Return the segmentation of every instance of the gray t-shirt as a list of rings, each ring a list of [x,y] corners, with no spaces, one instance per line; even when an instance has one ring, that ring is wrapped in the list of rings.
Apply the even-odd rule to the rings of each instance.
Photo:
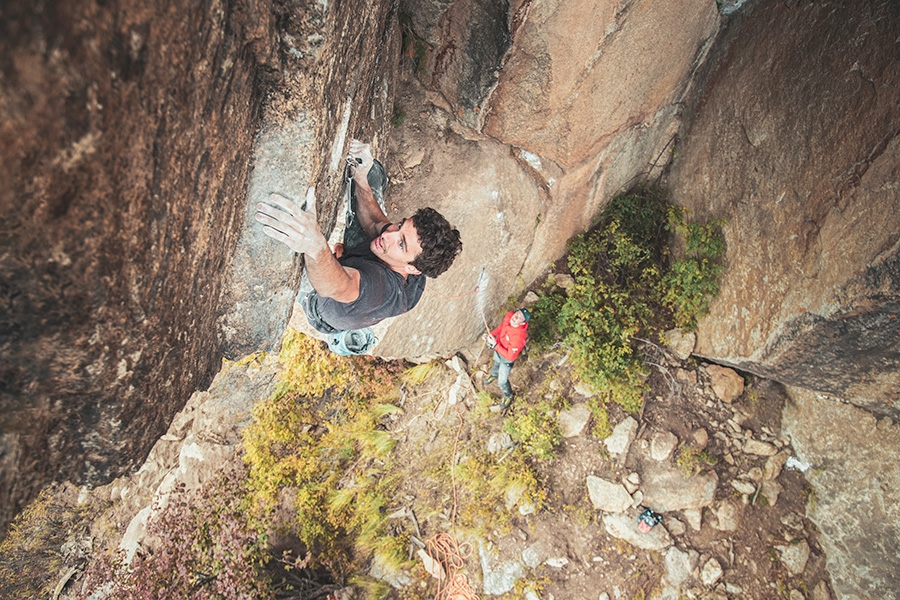
[[[365,242],[345,251],[339,262],[343,266],[354,268],[360,273],[360,284],[359,297],[353,302],[345,303],[319,296],[314,290],[302,302],[308,321],[312,327],[323,333],[333,333],[337,331],[360,329],[371,326],[387,318],[399,315],[409,311],[418,303],[424,290],[426,279],[425,275],[410,275],[405,278],[378,260],[369,247],[369,243]]]

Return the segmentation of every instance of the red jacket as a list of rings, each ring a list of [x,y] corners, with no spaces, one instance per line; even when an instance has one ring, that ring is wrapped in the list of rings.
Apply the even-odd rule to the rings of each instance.
[[[497,343],[495,349],[503,358],[511,362],[516,360],[523,349],[527,339],[528,321],[517,328],[510,325],[510,320],[516,311],[510,311],[505,316],[501,325],[491,332]]]

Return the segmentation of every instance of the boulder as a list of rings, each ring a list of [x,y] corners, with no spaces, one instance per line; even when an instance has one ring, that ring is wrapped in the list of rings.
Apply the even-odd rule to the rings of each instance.
[[[729,368],[716,365],[708,365],[706,369],[711,381],[712,388],[716,396],[723,402],[730,403],[740,396],[743,392],[744,388],[744,381],[742,377],[733,370]]]
[[[659,551],[669,547],[673,543],[671,537],[664,527],[660,524],[653,527],[649,533],[642,533],[638,530],[636,515],[621,513],[615,514],[604,514],[603,522],[606,532],[613,537],[624,540],[632,545],[645,550]]]
[[[646,461],[642,473],[642,483],[641,488],[644,494],[644,505],[660,512],[690,509],[699,509],[710,505],[713,501],[718,483],[718,479],[714,471],[699,473],[686,478],[680,469],[668,463],[656,463],[652,461]]]
[[[525,168],[511,155],[507,147],[493,140],[483,140],[476,145],[456,135],[444,136],[448,116],[437,109],[420,116],[418,105],[422,91],[413,82],[405,105],[401,105],[407,114],[404,124],[393,132],[392,147],[397,151],[412,147],[426,147],[425,156],[415,175],[403,177],[392,162],[386,162],[387,171],[394,179],[386,194],[389,218],[397,220],[410,215],[423,206],[423,198],[461,232],[463,250],[449,270],[436,279],[429,279],[420,302],[413,310],[392,320],[372,353],[383,358],[412,357],[422,360],[448,355],[479,342],[474,351],[481,349],[480,336],[484,329],[482,313],[494,328],[503,315],[493,315],[493,311],[507,300],[514,289],[534,235],[533,227],[522,224],[536,222],[541,208],[541,192]]]

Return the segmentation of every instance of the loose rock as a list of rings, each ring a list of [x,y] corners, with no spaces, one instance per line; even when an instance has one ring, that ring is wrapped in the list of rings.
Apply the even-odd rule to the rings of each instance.
[[[729,368],[716,365],[709,365],[705,368],[710,378],[712,387],[715,394],[721,401],[729,404],[743,393],[744,387],[744,381],[742,377],[733,370]]]
[[[796,576],[801,575],[805,569],[810,553],[810,549],[806,540],[801,540],[800,542],[786,546],[775,546],[776,550],[780,553],[781,561],[785,566],[789,572]]]
[[[662,550],[672,545],[672,538],[662,525],[656,525],[648,534],[641,533],[637,528],[636,516],[619,513],[620,514],[606,514],[603,518],[604,527],[611,536],[624,540],[632,545],[645,550]]]
[[[655,432],[651,439],[650,448],[651,458],[658,461],[664,461],[671,457],[674,450],[678,443],[678,438],[671,432]]]
[[[577,436],[583,433],[591,417],[591,412],[586,404],[580,403],[567,410],[561,411],[558,416],[558,421],[563,437],[568,438]]]
[[[723,573],[722,567],[715,558],[712,558],[706,562],[703,567],[700,574],[701,581],[708,586],[712,586],[722,577]]]
[[[667,348],[681,360],[685,360],[690,357],[696,344],[696,334],[692,332],[686,333],[678,329],[674,329],[665,332],[664,336],[667,343]]]
[[[665,558],[666,571],[665,578],[668,582],[674,586],[679,586],[689,579],[698,562],[698,553],[694,550],[683,551],[673,546],[668,549]]]
[[[745,441],[742,449],[744,453],[762,456],[774,456],[777,452],[777,448],[771,444],[753,439],[752,438]]]
[[[634,438],[638,425],[637,421],[631,417],[626,417],[623,421],[616,425],[611,436],[605,439],[604,442],[609,452],[614,456],[621,457],[625,455]]]
[[[623,486],[619,484],[610,482],[598,477],[592,476],[587,476],[587,486],[591,502],[595,509],[613,513],[621,513],[631,506],[633,500],[631,496]]]

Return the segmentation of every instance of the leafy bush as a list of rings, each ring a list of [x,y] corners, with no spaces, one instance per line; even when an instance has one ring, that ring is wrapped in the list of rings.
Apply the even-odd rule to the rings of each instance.
[[[396,393],[393,382],[399,375],[399,368],[370,357],[337,357],[315,340],[292,330],[284,338],[281,355],[284,371],[274,396],[254,407],[253,421],[243,432],[245,460],[249,468],[249,487],[257,509],[263,511],[275,506],[287,494],[293,499],[294,511],[293,531],[315,557],[315,561],[339,576],[357,568],[375,553],[388,565],[404,561],[406,540],[387,535],[384,508],[396,484],[392,478],[383,476],[391,469],[389,455],[396,441],[381,426],[381,419],[400,409],[389,402]]]
[[[606,390],[612,400],[631,413],[640,410],[642,394],[646,386],[640,375],[645,372],[642,359],[635,352],[632,341],[637,334],[650,337],[674,323],[682,328],[691,329],[708,308],[710,299],[718,292],[718,278],[723,269],[724,239],[719,231],[721,220],[706,224],[684,223],[683,212],[668,206],[664,192],[653,188],[639,188],[614,198],[593,231],[574,237],[569,246],[566,264],[575,282],[564,292],[548,281],[533,311],[534,317],[530,329],[532,345],[542,349],[560,340],[569,350],[578,376],[596,390]],[[685,254],[670,265],[667,231],[684,237]]]
[[[676,458],[676,464],[678,465],[685,477],[689,477],[703,465],[715,465],[719,460],[707,451],[691,445],[686,445],[679,449]]]
[[[554,448],[560,443],[562,436],[556,417],[557,411],[548,401],[544,400],[535,405],[529,406],[525,409],[514,410],[513,415],[505,421],[504,428],[513,440],[520,443],[526,455],[541,460],[551,459],[555,456]]]

